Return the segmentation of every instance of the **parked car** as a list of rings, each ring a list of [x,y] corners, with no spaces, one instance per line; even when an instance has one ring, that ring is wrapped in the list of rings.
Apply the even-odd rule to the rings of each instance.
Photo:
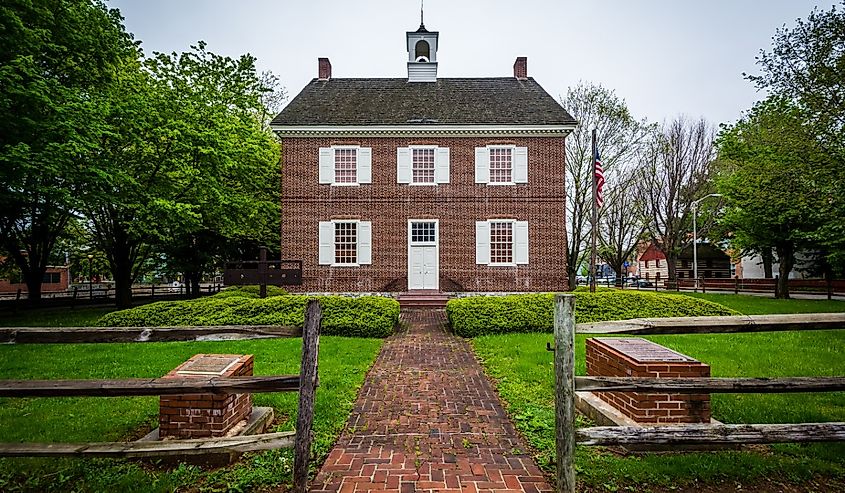
[[[629,281],[629,285],[633,287],[654,287],[653,283],[647,280],[643,279],[636,279]]]

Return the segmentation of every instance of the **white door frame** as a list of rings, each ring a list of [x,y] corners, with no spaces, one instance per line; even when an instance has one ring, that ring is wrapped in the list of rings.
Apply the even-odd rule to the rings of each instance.
[[[432,289],[439,290],[439,244],[440,236],[438,219],[408,219],[407,236],[407,262],[408,290],[412,289],[410,285],[411,273],[412,265],[411,248],[414,246],[424,246],[433,247],[435,250],[435,282],[436,286],[433,288],[422,288],[425,289]],[[413,244],[411,240],[412,238],[412,222],[423,222],[434,223],[435,239],[435,243],[421,243]]]

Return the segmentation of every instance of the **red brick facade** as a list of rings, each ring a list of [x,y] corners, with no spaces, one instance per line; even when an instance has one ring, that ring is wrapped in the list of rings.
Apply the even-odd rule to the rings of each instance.
[[[303,284],[290,290],[337,292],[403,291],[407,289],[408,265],[408,219],[439,219],[439,286],[441,291],[549,291],[566,289],[566,258],[564,168],[564,137],[358,137],[346,138],[289,137],[282,135],[282,257],[303,260]],[[355,219],[372,222],[372,264],[353,267],[335,267],[318,264],[318,222],[333,219]],[[501,218],[528,221],[529,263],[525,265],[498,267],[476,264],[475,222]],[[450,148],[450,183],[433,186],[413,186],[397,183],[397,148],[411,145],[435,145]],[[525,146],[528,150],[528,183],[503,186],[475,184],[475,148],[494,144]],[[319,147],[354,145],[372,148],[372,183],[345,187],[320,184],[318,165]]]
[[[68,267],[62,266],[56,267],[47,267],[45,274],[45,278],[41,288],[43,293],[58,292],[63,292],[68,290],[69,284],[69,271]],[[14,283],[7,279],[0,279],[0,293],[16,293],[19,288],[24,294],[29,291],[25,282]],[[47,282],[56,280],[59,282]]]
[[[171,437],[188,439],[193,438],[218,437],[223,436],[238,423],[249,418],[252,411],[251,394],[184,394],[160,397],[159,434],[161,438]],[[219,376],[223,378],[235,376],[253,376],[253,355],[215,355],[197,354],[184,363],[167,374],[164,378],[209,378],[210,375],[193,375],[180,373],[192,364],[206,357],[219,358],[231,358],[237,361]]]
[[[710,399],[709,394],[652,394],[633,392],[596,392],[597,396],[614,407],[627,416],[640,423],[709,423],[711,418]],[[710,366],[686,357],[686,361],[658,361],[653,358],[640,358],[616,349],[609,344],[610,339],[600,338],[591,338],[586,340],[586,359],[588,375],[626,377],[674,378],[691,377],[710,377]],[[664,352],[666,348],[642,339],[635,339],[659,351]]]

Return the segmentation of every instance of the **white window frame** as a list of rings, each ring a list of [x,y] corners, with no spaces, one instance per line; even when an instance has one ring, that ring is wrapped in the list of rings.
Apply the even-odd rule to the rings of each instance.
[[[476,264],[494,267],[515,267],[529,264],[529,221],[522,221],[510,218],[503,218],[501,219],[490,219],[482,221],[476,221]],[[511,241],[512,247],[511,253],[512,257],[512,262],[491,262],[492,252],[492,229],[491,227],[492,223],[512,223],[511,231],[512,237]],[[486,223],[486,261],[479,261],[479,238],[478,240],[479,225]],[[518,241],[521,234],[519,230],[524,228],[525,241],[524,260],[522,260],[518,250]]]
[[[487,159],[488,179],[486,184],[490,186],[509,186],[516,185],[514,178],[514,166],[516,146],[512,145],[488,145]],[[510,175],[511,180],[507,182],[492,182],[491,179],[492,173],[490,167],[491,158],[490,151],[494,149],[509,149],[511,152]]]
[[[335,219],[328,221],[322,221],[318,224],[331,223],[332,253],[332,263],[320,263],[318,245],[318,265],[334,267],[358,267],[372,264],[372,222],[353,219]],[[339,223],[356,223],[356,263],[338,263],[336,256],[336,225]],[[368,232],[362,235],[362,230],[369,228]],[[368,240],[368,243],[361,240]]]
[[[484,147],[477,147],[475,151],[475,183],[493,186],[512,186],[528,183],[528,148],[524,146],[519,146],[511,144],[491,144]],[[493,149],[511,149],[511,165],[510,170],[511,180],[507,182],[491,182],[490,157],[490,151]]]
[[[438,146],[434,145],[408,145],[410,164],[410,180],[408,184],[410,186],[434,186],[438,185],[437,178],[437,153]],[[414,149],[429,149],[433,151],[434,155],[433,154],[434,162],[433,173],[434,173],[432,182],[414,182]]]
[[[335,145],[327,147],[320,147],[319,152],[321,162],[318,164],[319,172],[319,183],[342,187],[355,186],[372,183],[372,148],[355,145]],[[355,182],[343,183],[339,183],[336,179],[337,173],[336,150],[354,150],[356,166],[355,173]],[[327,177],[323,168],[322,155],[324,151],[330,151],[331,155],[331,166],[330,173]]]

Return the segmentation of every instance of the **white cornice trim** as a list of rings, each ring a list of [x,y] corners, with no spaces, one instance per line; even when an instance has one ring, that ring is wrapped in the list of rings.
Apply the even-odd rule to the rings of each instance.
[[[512,125],[485,126],[481,125],[435,125],[357,126],[293,126],[271,125],[272,130],[283,137],[348,136],[401,136],[405,135],[418,136],[422,135],[433,136],[467,136],[490,135],[494,136],[507,135],[546,136],[565,136],[575,129],[575,124],[567,125],[528,125],[524,126]]]

